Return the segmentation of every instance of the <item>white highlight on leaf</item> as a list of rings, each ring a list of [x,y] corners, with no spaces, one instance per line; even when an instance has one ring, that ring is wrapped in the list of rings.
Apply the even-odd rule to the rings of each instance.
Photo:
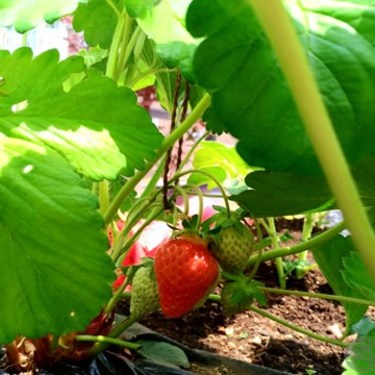
[[[25,166],[22,171],[25,174],[27,174],[31,172],[34,168],[34,166],[30,164],[29,164]]]
[[[18,112],[27,108],[29,104],[28,100],[24,100],[20,102],[12,105],[11,110],[14,113]]]

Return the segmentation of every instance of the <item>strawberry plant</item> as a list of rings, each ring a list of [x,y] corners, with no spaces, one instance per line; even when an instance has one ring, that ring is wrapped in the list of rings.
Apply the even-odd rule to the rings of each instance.
[[[28,368],[52,366],[62,360],[80,360],[94,357],[112,343],[138,351],[139,346],[119,338],[129,326],[160,305],[166,316],[180,316],[209,298],[222,301],[227,314],[249,309],[319,340],[344,347],[352,346],[345,339],[354,332],[359,335],[344,366],[346,374],[365,374],[371,366],[375,340],[373,330],[357,333],[368,307],[375,305],[374,207],[375,105],[375,16],[373,0],[273,0],[86,0],[44,1],[14,0],[1,2],[0,25],[14,27],[17,32],[26,33],[43,21],[51,22],[72,14],[74,31],[82,33],[88,48],[61,61],[57,50],[49,50],[35,57],[29,47],[0,51],[0,250],[2,297],[0,312],[0,344],[5,346],[9,364],[20,372]],[[284,321],[262,309],[268,292],[341,301],[346,313],[346,328],[341,341],[320,335]],[[296,254],[303,263],[307,250],[312,250],[314,258],[335,293],[328,295],[286,290],[282,258]],[[275,229],[275,217],[301,214],[307,219],[302,243],[283,248]],[[170,130],[161,132],[146,109],[137,104],[137,91],[153,86],[159,103],[170,117]],[[175,232],[188,225],[195,237],[173,234],[173,238],[157,247],[162,238],[145,251],[138,241],[155,221],[164,222]],[[311,236],[311,215],[339,208],[345,220],[319,235]],[[282,288],[268,288],[255,280],[260,263],[275,259]],[[132,284],[130,317],[114,322],[113,312]],[[208,199],[220,200],[222,221],[207,218],[214,213],[204,208]],[[236,138],[236,148],[205,139],[225,132]],[[219,277],[223,293],[207,296]],[[155,256],[155,266],[147,261],[141,266],[140,254]],[[172,284],[179,277],[192,279],[191,285]],[[196,138],[192,130],[197,124],[205,130]],[[242,222],[230,220],[239,207]],[[339,233],[346,228],[352,234],[344,239]],[[198,203],[193,215],[191,201]]]

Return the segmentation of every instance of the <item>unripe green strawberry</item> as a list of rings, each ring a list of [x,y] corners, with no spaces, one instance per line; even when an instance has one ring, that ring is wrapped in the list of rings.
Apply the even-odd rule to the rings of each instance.
[[[152,267],[143,266],[137,270],[133,278],[132,283],[132,294],[130,306],[130,313],[132,317],[136,318],[140,318],[159,309],[159,300],[157,286],[154,271]]]
[[[211,251],[218,260],[223,270],[229,272],[234,273],[243,271],[246,266],[248,260],[254,249],[254,237],[249,228],[240,222],[236,222],[224,227],[214,236],[214,240],[211,244]]]

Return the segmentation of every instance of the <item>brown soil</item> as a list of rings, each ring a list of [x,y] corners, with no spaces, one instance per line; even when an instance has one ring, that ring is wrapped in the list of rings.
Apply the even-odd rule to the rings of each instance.
[[[343,373],[341,365],[347,353],[340,347],[324,343],[307,337],[257,314],[249,311],[230,317],[225,317],[218,302],[207,301],[204,306],[178,319],[168,319],[159,314],[153,314],[140,322],[149,328],[163,334],[192,348],[208,351],[294,374],[309,374],[334,375]],[[264,310],[303,328],[308,329],[318,334],[337,339],[343,330],[345,319],[343,308],[336,303],[328,301],[302,297],[286,296],[267,294],[268,305]],[[309,272],[303,279],[299,280],[292,278],[288,279],[288,289],[325,293],[332,293],[331,289],[319,270],[315,269]],[[264,282],[267,287],[278,287],[275,267],[268,261],[261,266],[257,274],[260,281]]]

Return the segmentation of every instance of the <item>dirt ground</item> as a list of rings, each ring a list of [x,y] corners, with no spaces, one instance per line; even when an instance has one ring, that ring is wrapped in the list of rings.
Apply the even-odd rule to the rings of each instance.
[[[347,353],[340,347],[328,344],[306,337],[253,312],[249,311],[230,317],[225,317],[218,302],[207,301],[204,306],[178,319],[168,319],[159,314],[152,314],[141,322],[145,326],[180,342],[192,348],[205,350],[271,368],[296,374],[307,375],[313,374],[330,375],[341,374],[343,370],[341,365]],[[328,301],[302,297],[286,296],[267,294],[267,300],[268,304],[265,310],[277,316],[301,327],[322,335],[326,335],[337,340],[344,327],[345,318],[343,309],[339,304]],[[301,280],[290,278],[288,282],[288,289],[325,293],[332,293],[331,289],[318,269],[313,269]],[[267,262],[259,268],[257,279],[264,282],[266,286],[277,287],[277,279],[275,267],[271,262]]]

